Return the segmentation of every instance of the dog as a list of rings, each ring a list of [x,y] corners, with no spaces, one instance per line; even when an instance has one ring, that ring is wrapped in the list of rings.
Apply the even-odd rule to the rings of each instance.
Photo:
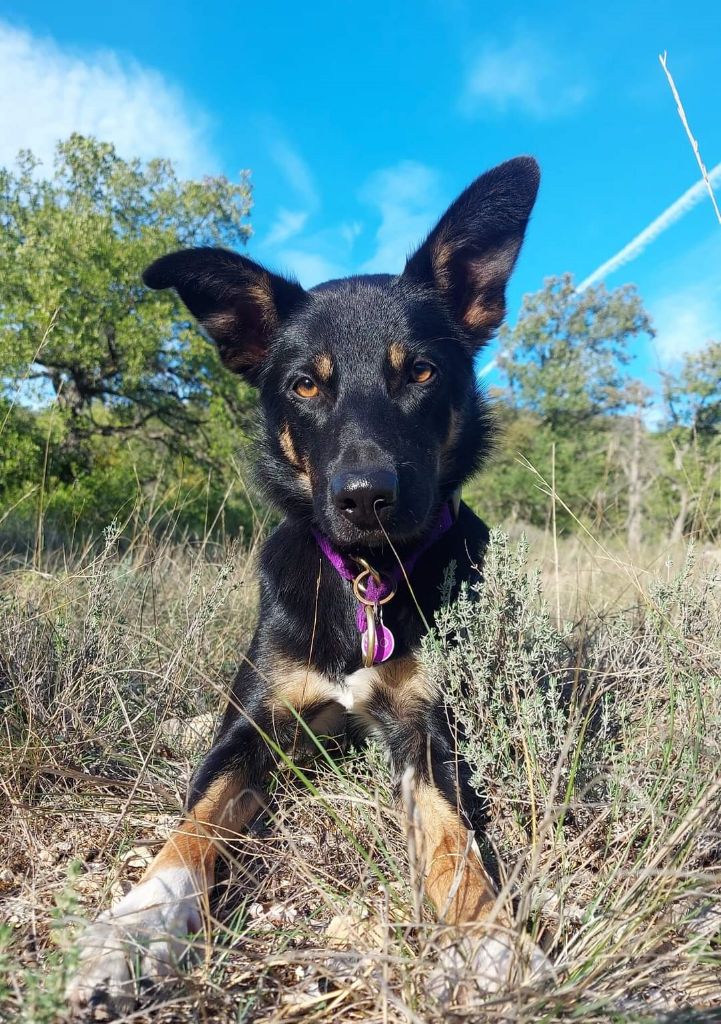
[[[67,989],[74,1010],[99,1000],[120,1013],[133,1009],[139,984],[173,973],[187,946],[189,934],[200,930],[222,843],[242,832],[259,812],[278,749],[291,750],[300,717],[318,735],[346,729],[356,736],[373,736],[386,746],[397,786],[412,804],[415,838],[425,857],[424,889],[442,922],[477,932],[481,959],[502,982],[513,962],[507,946],[488,930],[497,913],[495,884],[473,841],[473,826],[483,815],[457,752],[447,708],[418,657],[420,643],[441,603],[441,583],[451,562],[458,582],[477,582],[489,530],[459,498],[460,486],[481,466],[491,446],[492,422],[474,372],[474,357],[505,317],[505,289],[520,250],[539,185],[539,167],[531,157],[518,157],[481,175],[453,202],[399,275],[354,276],[308,289],[233,252],[216,248],[189,249],[161,257],[142,276],[151,289],[173,288],[218,350],[223,363],[258,388],[263,421],[257,470],[266,493],[285,518],[264,543],[260,557],[260,610],[257,628],[211,748],[191,778],[185,816],[136,886],[81,934],[79,966]]]

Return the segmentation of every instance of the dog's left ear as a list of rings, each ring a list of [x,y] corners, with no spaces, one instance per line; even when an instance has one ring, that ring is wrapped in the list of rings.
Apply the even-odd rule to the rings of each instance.
[[[435,288],[445,300],[453,317],[477,346],[483,344],[500,324],[505,314],[505,288],[519,253],[540,181],[539,166],[532,157],[518,157],[502,164],[476,179],[451,205],[423,244],[407,262],[403,277],[423,286]]]
[[[143,274],[143,282],[152,289],[174,288],[186,306],[216,344],[222,360],[228,369],[242,374],[253,384],[257,383],[259,371],[272,340],[284,320],[307,301],[307,294],[299,284],[275,274],[249,259],[234,252],[219,248],[197,248],[178,251],[162,257],[147,267]]]

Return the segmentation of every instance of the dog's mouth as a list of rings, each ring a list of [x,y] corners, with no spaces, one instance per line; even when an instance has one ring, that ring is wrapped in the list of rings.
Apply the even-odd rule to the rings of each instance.
[[[393,551],[405,550],[421,541],[428,531],[431,522],[429,509],[427,514],[422,516],[409,515],[406,517],[383,515],[378,516],[374,525],[362,526],[354,524],[340,516],[333,510],[329,510],[320,519],[318,525],[319,531],[329,538],[335,548],[348,555],[362,555],[370,551],[385,557],[394,558]]]

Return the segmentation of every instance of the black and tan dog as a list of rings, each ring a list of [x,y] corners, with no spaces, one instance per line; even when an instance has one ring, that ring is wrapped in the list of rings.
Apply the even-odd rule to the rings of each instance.
[[[399,275],[364,276],[329,282],[308,291],[235,253],[205,247],[162,257],[145,271],[144,280],[153,289],[174,288],[216,345],[225,364],[259,388],[264,421],[259,467],[265,490],[286,517],[264,545],[260,562],[260,621],[214,743],[192,778],[186,816],[135,889],[83,933],[79,969],[68,990],[75,1007],[100,998],[123,1010],[132,1005],[138,977],[149,979],[171,972],[192,931],[199,930],[222,839],[237,835],[257,813],[274,763],[273,746],[288,747],[296,735],[298,713],[319,733],[346,726],[357,734],[372,734],[386,744],[397,780],[412,790],[418,838],[425,853],[425,890],[442,920],[452,925],[475,923],[479,932],[495,901],[494,887],[468,835],[474,816],[473,797],[454,748],[446,710],[417,657],[420,640],[438,607],[444,570],[453,560],[458,578],[473,579],[487,540],[487,529],[456,496],[463,481],[479,467],[489,447],[489,420],[474,377],[473,358],[504,317],[506,284],[519,252],[538,187],[539,173],[534,159],[518,157],[479,177],[451,206]],[[505,946],[487,939],[484,956],[508,971]]]

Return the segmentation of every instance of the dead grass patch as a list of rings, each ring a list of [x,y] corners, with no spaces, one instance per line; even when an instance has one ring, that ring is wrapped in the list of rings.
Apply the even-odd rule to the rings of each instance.
[[[477,783],[489,797],[489,833],[521,930],[531,930],[557,965],[554,982],[531,989],[514,989],[468,1007],[436,1002],[428,993],[428,977],[436,965],[439,931],[412,891],[406,843],[395,818],[386,763],[376,747],[289,764],[279,773],[267,812],[236,845],[214,898],[215,940],[198,935],[195,960],[182,982],[132,1020],[171,1021],[529,1021],[710,1020],[721,991],[719,839],[721,703],[721,619],[719,574],[658,563],[645,568],[618,615],[586,616],[585,626],[558,627],[518,554],[498,537],[481,603],[458,611],[466,640],[454,649],[440,633],[426,652],[431,664],[450,673],[452,697],[466,714]],[[13,556],[4,560],[0,582],[0,699],[2,710],[0,817],[0,1017],[36,1024],[64,1019],[63,978],[73,958],[67,921],[94,913],[135,880],[176,819],[191,766],[211,735],[213,716],[250,635],[255,607],[251,557],[243,552],[166,541],[124,548],[112,529],[99,549],[48,557],[39,570]]]

